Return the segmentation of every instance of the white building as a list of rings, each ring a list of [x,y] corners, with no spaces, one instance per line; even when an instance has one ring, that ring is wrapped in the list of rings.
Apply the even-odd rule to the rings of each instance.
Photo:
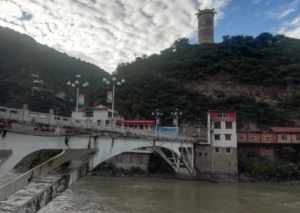
[[[95,123],[97,123],[98,126],[106,126],[110,125],[112,113],[111,109],[103,105],[99,105],[94,107],[93,107],[83,111],[76,112],[72,112],[72,118],[78,120],[84,120],[88,122]],[[120,118],[115,110],[115,120],[121,119]]]
[[[237,140],[236,113],[234,112],[215,112],[213,111],[208,113],[208,142],[212,147],[233,148],[237,148]]]
[[[238,171],[237,168],[237,151],[236,112],[225,112],[209,111],[208,114],[208,121],[207,126],[208,132],[208,138],[207,143],[197,145],[195,151],[196,165],[199,175],[210,175],[214,176],[217,175],[236,176]]]

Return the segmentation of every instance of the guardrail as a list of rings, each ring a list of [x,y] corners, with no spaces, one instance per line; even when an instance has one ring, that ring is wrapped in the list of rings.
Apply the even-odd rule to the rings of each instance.
[[[46,174],[52,170],[65,162],[64,157],[66,150],[63,150],[61,153],[51,158],[47,161],[35,167],[21,175],[15,178],[11,181],[6,184],[2,187],[0,187],[0,201],[7,199],[8,197],[24,187],[29,184],[31,180],[35,177],[41,176]]]
[[[194,139],[183,136],[176,136],[156,133],[154,130],[144,129],[138,129],[122,127],[103,126],[103,125],[99,126],[96,122],[94,122],[87,120],[80,120],[69,117],[58,116],[48,113],[43,113],[33,112],[28,110],[22,109],[16,109],[12,108],[0,107],[0,118],[11,120],[15,120],[19,122],[25,122],[30,123],[33,121],[37,123],[41,123],[55,127],[60,126],[68,126],[77,128],[88,129],[95,131],[110,131],[124,134],[128,133],[139,136],[160,138],[170,140],[190,141]]]

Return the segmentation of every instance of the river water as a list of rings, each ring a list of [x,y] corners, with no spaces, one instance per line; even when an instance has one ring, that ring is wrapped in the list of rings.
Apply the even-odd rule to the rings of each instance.
[[[300,186],[293,186],[270,184],[218,184],[196,181],[183,181],[170,179],[150,178],[128,178],[100,177],[90,176],[82,179],[39,212],[42,213],[143,213],[300,213]]]

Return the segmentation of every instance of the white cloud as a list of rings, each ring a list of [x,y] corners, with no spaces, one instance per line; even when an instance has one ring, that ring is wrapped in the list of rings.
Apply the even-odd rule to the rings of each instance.
[[[259,4],[264,0],[253,0],[252,3],[255,4]]]
[[[289,23],[284,24],[283,28],[282,26],[281,28],[278,32],[278,33],[283,34],[289,37],[298,38],[300,39],[300,16],[299,16],[295,18]]]
[[[289,3],[285,4],[275,9],[268,12],[267,11],[268,16],[274,19],[280,20],[285,18],[297,11],[296,7],[297,8],[299,8],[300,2],[300,0],[295,0]]]
[[[113,71],[119,63],[127,62],[133,60],[136,56],[155,53],[169,46],[177,39],[181,37],[188,37],[196,30],[194,24],[196,20],[195,13],[197,8],[209,8],[214,7],[218,12],[218,18],[222,17],[222,11],[228,5],[231,0],[42,0],[0,0],[0,25],[11,28],[15,30],[29,35],[39,42],[71,55],[95,64],[109,71]]]
[[[296,11],[296,9],[294,8],[287,8],[287,9],[282,11],[278,14],[277,18],[280,19],[284,18]]]

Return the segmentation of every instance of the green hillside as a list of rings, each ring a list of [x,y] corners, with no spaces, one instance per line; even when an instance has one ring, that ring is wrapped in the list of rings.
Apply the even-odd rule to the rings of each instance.
[[[88,95],[88,102],[94,102],[91,97],[104,97],[104,89],[100,83],[103,76],[107,76],[107,73],[95,66],[70,57],[64,54],[42,45],[36,42],[31,38],[8,29],[0,27],[0,105],[15,107],[22,107],[23,104],[28,104],[31,109],[41,111],[47,112],[50,108],[57,109],[59,113],[68,114],[74,105],[74,99],[75,93],[74,89],[67,86],[66,83],[69,80],[74,80],[76,74],[81,74],[83,80],[87,80],[91,85],[83,92]],[[32,93],[33,80],[32,73],[39,75],[41,80],[45,81],[45,85],[42,91]],[[56,95],[63,92],[67,95],[64,99],[56,97]]]
[[[181,39],[177,41],[170,47],[157,54],[137,59],[133,62],[119,65],[117,75],[126,79],[127,83],[117,90],[117,108],[127,119],[148,119],[152,118],[151,112],[158,108],[164,113],[163,120],[167,122],[171,120],[171,112],[178,108],[183,112],[184,122],[205,123],[206,110],[234,110],[238,112],[240,124],[255,123],[262,125],[300,125],[300,40],[288,38],[280,35],[274,36],[268,33],[263,33],[257,37],[243,36],[224,37],[224,41],[220,43],[211,45],[200,45],[190,44],[187,39]],[[87,96],[87,104],[104,103],[105,97],[105,89],[101,79],[109,74],[95,66],[76,59],[37,43],[29,37],[5,28],[0,28],[0,105],[19,107],[27,103],[32,110],[47,111],[51,108],[58,109],[59,113],[69,114],[74,105],[74,90],[66,85],[66,81],[74,79],[75,74],[81,74],[83,79],[90,82],[90,86],[83,91]],[[45,81],[44,90],[32,93],[32,73],[39,74],[41,79]],[[66,93],[66,98],[57,98],[58,93]]]
[[[257,37],[243,36],[225,37],[222,43],[211,45],[190,45],[187,39],[181,39],[177,41],[169,48],[148,57],[137,58],[134,62],[120,65],[117,70],[118,75],[127,79],[127,84],[118,91],[118,106],[121,113],[131,118],[151,118],[151,112],[158,107],[164,114],[164,120],[170,119],[170,112],[174,111],[177,106],[183,113],[185,122],[189,121],[196,122],[205,122],[205,111],[210,110],[236,110],[239,114],[239,119],[243,124],[252,122],[264,125],[298,125],[300,118],[299,108],[300,104],[300,40],[287,38],[280,35],[274,36],[268,33],[263,33]]]

